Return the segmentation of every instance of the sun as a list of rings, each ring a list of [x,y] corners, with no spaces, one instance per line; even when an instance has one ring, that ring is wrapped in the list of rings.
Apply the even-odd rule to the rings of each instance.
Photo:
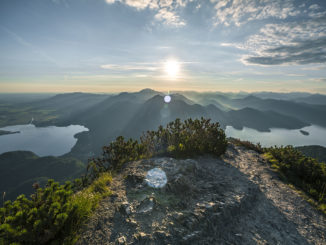
[[[180,69],[180,65],[178,61],[174,60],[168,60],[164,63],[165,71],[169,77],[170,78],[174,79],[178,76]]]

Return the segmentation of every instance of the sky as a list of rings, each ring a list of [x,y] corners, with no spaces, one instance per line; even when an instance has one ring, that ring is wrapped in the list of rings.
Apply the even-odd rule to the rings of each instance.
[[[135,0],[0,0],[0,93],[41,92],[99,92],[138,91],[144,88],[150,88],[162,91],[184,90],[237,92],[242,91],[309,92],[326,94],[326,1],[299,0]]]

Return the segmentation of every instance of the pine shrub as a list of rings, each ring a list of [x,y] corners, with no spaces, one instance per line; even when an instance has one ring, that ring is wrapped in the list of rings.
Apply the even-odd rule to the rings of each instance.
[[[285,147],[272,147],[267,149],[267,154],[265,155],[270,161],[276,169],[285,176],[287,180],[307,193],[313,198],[320,204],[326,204],[326,163],[318,162],[316,159],[304,156],[303,154],[290,145]]]

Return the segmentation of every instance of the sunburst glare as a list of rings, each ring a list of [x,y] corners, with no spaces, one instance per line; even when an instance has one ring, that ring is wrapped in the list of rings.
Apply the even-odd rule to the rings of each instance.
[[[178,61],[174,60],[167,60],[164,64],[165,71],[170,79],[176,79],[180,71],[180,63]]]

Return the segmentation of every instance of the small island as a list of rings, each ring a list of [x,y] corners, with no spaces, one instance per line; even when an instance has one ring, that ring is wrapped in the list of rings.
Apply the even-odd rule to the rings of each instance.
[[[300,130],[300,133],[306,136],[310,135],[308,134],[310,133],[304,130]]]
[[[12,134],[21,133],[18,131],[12,131],[14,132],[10,131],[0,130],[0,136],[5,135]]]

